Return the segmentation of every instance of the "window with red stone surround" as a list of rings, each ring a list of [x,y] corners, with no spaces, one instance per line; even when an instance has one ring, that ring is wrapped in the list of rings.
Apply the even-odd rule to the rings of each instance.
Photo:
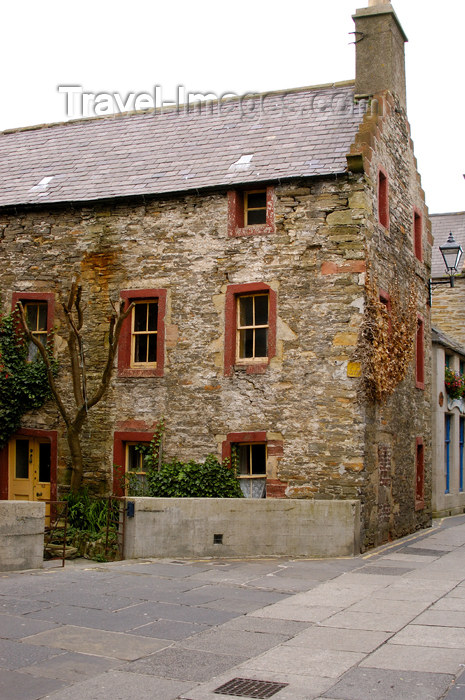
[[[250,190],[234,190],[228,192],[228,236],[245,236],[271,234],[275,232],[274,211],[274,188],[270,186],[265,188]],[[260,207],[253,206],[259,202],[252,202],[252,195],[260,195],[262,192],[266,201],[266,210],[262,212],[265,219],[264,223],[254,223],[248,224],[248,213],[254,212],[251,220],[260,219]]]
[[[136,305],[123,323],[120,337],[118,353],[118,377],[158,377],[163,376],[164,370],[165,344],[165,333],[166,289],[142,289],[137,290],[125,290],[121,292],[121,297],[125,302],[125,310],[133,301]],[[152,356],[148,356],[146,362],[138,362],[135,353],[138,331],[134,324],[137,307],[144,307],[144,301],[148,308],[157,308],[157,317],[154,327],[147,327],[144,334],[148,338],[150,333],[156,346]]]
[[[415,511],[424,508],[424,445],[422,437],[416,437],[416,454],[415,471],[416,475],[415,496]]]
[[[266,431],[251,431],[249,432],[235,432],[227,434],[226,440],[222,444],[222,460],[231,459],[232,449],[232,445],[257,445],[264,444],[266,448],[266,460],[272,457],[276,457],[281,458],[283,454],[283,440],[268,440]],[[288,484],[278,479],[269,478],[266,473],[262,475],[266,478],[266,497],[271,498],[284,498],[286,489]],[[261,474],[257,474],[258,479]]]
[[[384,228],[389,229],[389,202],[388,179],[386,172],[381,168],[379,168],[378,173],[378,218],[379,222]]]
[[[418,313],[417,320],[416,343],[415,363],[416,373],[416,387],[425,390],[425,371],[424,362],[425,358],[424,345],[424,318]]]
[[[145,431],[125,430],[123,431],[118,431],[114,433],[113,470],[113,494],[116,496],[125,496],[126,453],[126,447],[128,443],[140,443],[149,444],[153,437],[154,429],[151,432]]]
[[[423,261],[423,251],[422,238],[423,226],[422,217],[418,210],[414,209],[414,220],[413,224],[414,234],[414,253],[416,257],[419,261]]]
[[[53,293],[27,292],[13,292],[12,297],[12,311],[16,308],[17,303],[21,302],[24,308],[25,313],[28,326],[35,337],[41,342],[45,344],[52,330],[53,326],[55,310],[55,296]],[[32,360],[36,356],[38,351],[36,347],[30,341],[29,346],[28,360]]]
[[[277,302],[275,292],[266,283],[250,283],[246,284],[229,285],[226,292],[225,311],[225,337],[224,360],[224,376],[230,376],[235,366],[241,366],[246,368],[246,372],[250,374],[259,374],[264,372],[270,360],[276,353]],[[239,328],[240,322],[238,310],[241,298],[257,296],[262,298],[265,294],[268,298],[267,348],[265,357],[239,357],[240,353],[239,345],[241,329]],[[255,333],[254,328],[258,328],[259,324],[250,327],[251,333]]]

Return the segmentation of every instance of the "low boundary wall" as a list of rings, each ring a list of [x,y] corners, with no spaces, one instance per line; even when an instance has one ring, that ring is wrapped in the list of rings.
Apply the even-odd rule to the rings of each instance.
[[[124,541],[124,557],[128,559],[150,557],[255,557],[266,556],[321,557],[352,556],[360,552],[360,503],[353,500],[256,499],[164,498],[141,498],[126,498],[127,512]]]
[[[45,516],[45,503],[41,502],[27,501],[0,500],[0,571],[7,571],[39,568],[43,566]]]

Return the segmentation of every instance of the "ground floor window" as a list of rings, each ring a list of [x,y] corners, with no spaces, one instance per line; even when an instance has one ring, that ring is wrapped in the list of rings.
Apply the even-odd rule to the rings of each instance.
[[[119,431],[114,433],[114,454],[113,493],[117,496],[122,496],[127,495],[129,480],[132,485],[131,491],[143,491],[145,486],[146,470],[144,462],[147,454],[150,448],[150,443],[153,437],[153,429],[151,432],[133,431]]]
[[[237,469],[238,477],[240,480],[241,489],[245,497],[254,498],[264,498],[266,495],[266,443],[234,443],[232,446],[232,460]]]

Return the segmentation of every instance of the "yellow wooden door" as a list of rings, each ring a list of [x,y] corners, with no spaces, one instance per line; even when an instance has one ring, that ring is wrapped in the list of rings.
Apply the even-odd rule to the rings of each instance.
[[[39,500],[43,501],[50,500],[51,444],[48,440],[22,436],[11,439],[9,446],[9,492],[8,499],[13,500]]]

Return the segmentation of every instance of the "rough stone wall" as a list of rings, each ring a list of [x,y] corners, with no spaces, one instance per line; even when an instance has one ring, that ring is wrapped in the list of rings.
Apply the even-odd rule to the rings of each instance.
[[[349,176],[343,178],[283,184],[275,189],[276,233],[264,236],[228,237],[226,192],[155,199],[147,203],[31,211],[3,217],[2,270],[3,305],[9,309],[12,291],[50,291],[63,298],[74,275],[82,280],[85,306],[85,333],[89,368],[102,366],[106,325],[110,299],[117,300],[121,289],[167,288],[165,375],[159,378],[114,378],[108,398],[92,410],[83,434],[87,476],[100,491],[110,488],[114,429],[150,430],[163,414],[167,424],[165,447],[168,456],[203,458],[210,452],[218,453],[228,432],[266,430],[268,440],[283,441],[283,452],[269,457],[270,478],[289,484],[288,495],[320,498],[357,497],[362,485],[364,419],[356,398],[356,379],[347,377],[347,365],[359,328],[363,294],[363,176]],[[228,284],[265,281],[277,294],[277,353],[263,375],[251,375],[239,369],[224,377],[224,317],[225,295]],[[24,418],[29,427],[57,428],[60,424],[52,404],[36,415]],[[63,319],[58,304],[55,328],[63,382],[67,376]],[[66,483],[67,450],[60,427],[59,479]],[[350,218],[354,225],[340,224]]]
[[[364,495],[365,521],[366,526],[365,543],[369,545],[402,536],[428,524],[431,516],[431,332],[429,308],[427,304],[427,283],[431,262],[431,241],[430,224],[414,156],[405,112],[389,93],[383,93],[373,102],[372,109],[366,117],[353,148],[353,154],[361,152],[366,173],[367,197],[370,202],[370,213],[366,221],[367,260],[372,276],[380,288],[391,295],[397,286],[400,298],[405,304],[412,293],[416,296],[416,307],[424,322],[425,372],[425,389],[416,388],[415,359],[411,362],[407,375],[385,402],[367,405],[365,466],[367,474],[367,487]],[[416,437],[423,437],[425,452],[425,508],[415,511],[415,479]],[[389,229],[378,223],[377,206],[377,180],[379,167],[387,174],[389,190]],[[423,263],[414,256],[413,226],[414,208],[421,213],[423,220]]]
[[[426,340],[430,330],[425,287],[430,257],[430,242],[425,208],[403,112],[387,100],[383,119],[375,113],[363,123],[349,163],[364,161],[365,169],[335,178],[287,182],[275,187],[275,234],[229,237],[227,192],[218,192],[155,198],[144,201],[24,210],[1,215],[0,276],[4,308],[11,308],[11,292],[44,291],[64,298],[75,275],[82,281],[85,306],[85,336],[89,368],[99,369],[103,362],[110,300],[116,301],[122,289],[167,289],[165,368],[163,377],[114,377],[108,397],[92,410],[83,432],[86,480],[99,492],[112,489],[113,435],[115,430],[151,431],[162,415],[166,421],[165,452],[168,457],[203,459],[209,453],[221,454],[221,446],[229,433],[264,431],[271,446],[268,459],[269,495],[324,499],[343,498],[361,499],[364,547],[410,532],[429,522],[431,495],[429,410],[431,393],[415,389],[414,367],[393,395],[381,406],[364,402],[353,363],[363,317],[366,259],[383,289],[390,291],[394,278],[405,292],[413,279],[418,295],[418,311],[424,315]],[[251,374],[238,367],[227,377],[224,372],[225,306],[227,285],[264,281],[277,295],[276,354],[263,373]],[[25,426],[59,430],[59,483],[69,483],[68,456],[62,426],[51,403],[38,413],[24,417]],[[380,163],[389,174],[391,226],[388,232],[376,222],[376,171]],[[415,437],[424,437],[426,454],[425,509],[415,512]],[[414,259],[412,237],[413,205],[425,214],[424,265]],[[62,363],[60,383],[69,379],[65,351],[64,322],[57,304],[55,344]],[[428,339],[426,346],[426,387],[430,385],[431,363]]]
[[[465,345],[465,277],[461,275],[455,278],[453,289],[447,285],[434,287],[432,297],[432,308],[431,313],[433,325],[439,328],[449,336],[458,342]]]

